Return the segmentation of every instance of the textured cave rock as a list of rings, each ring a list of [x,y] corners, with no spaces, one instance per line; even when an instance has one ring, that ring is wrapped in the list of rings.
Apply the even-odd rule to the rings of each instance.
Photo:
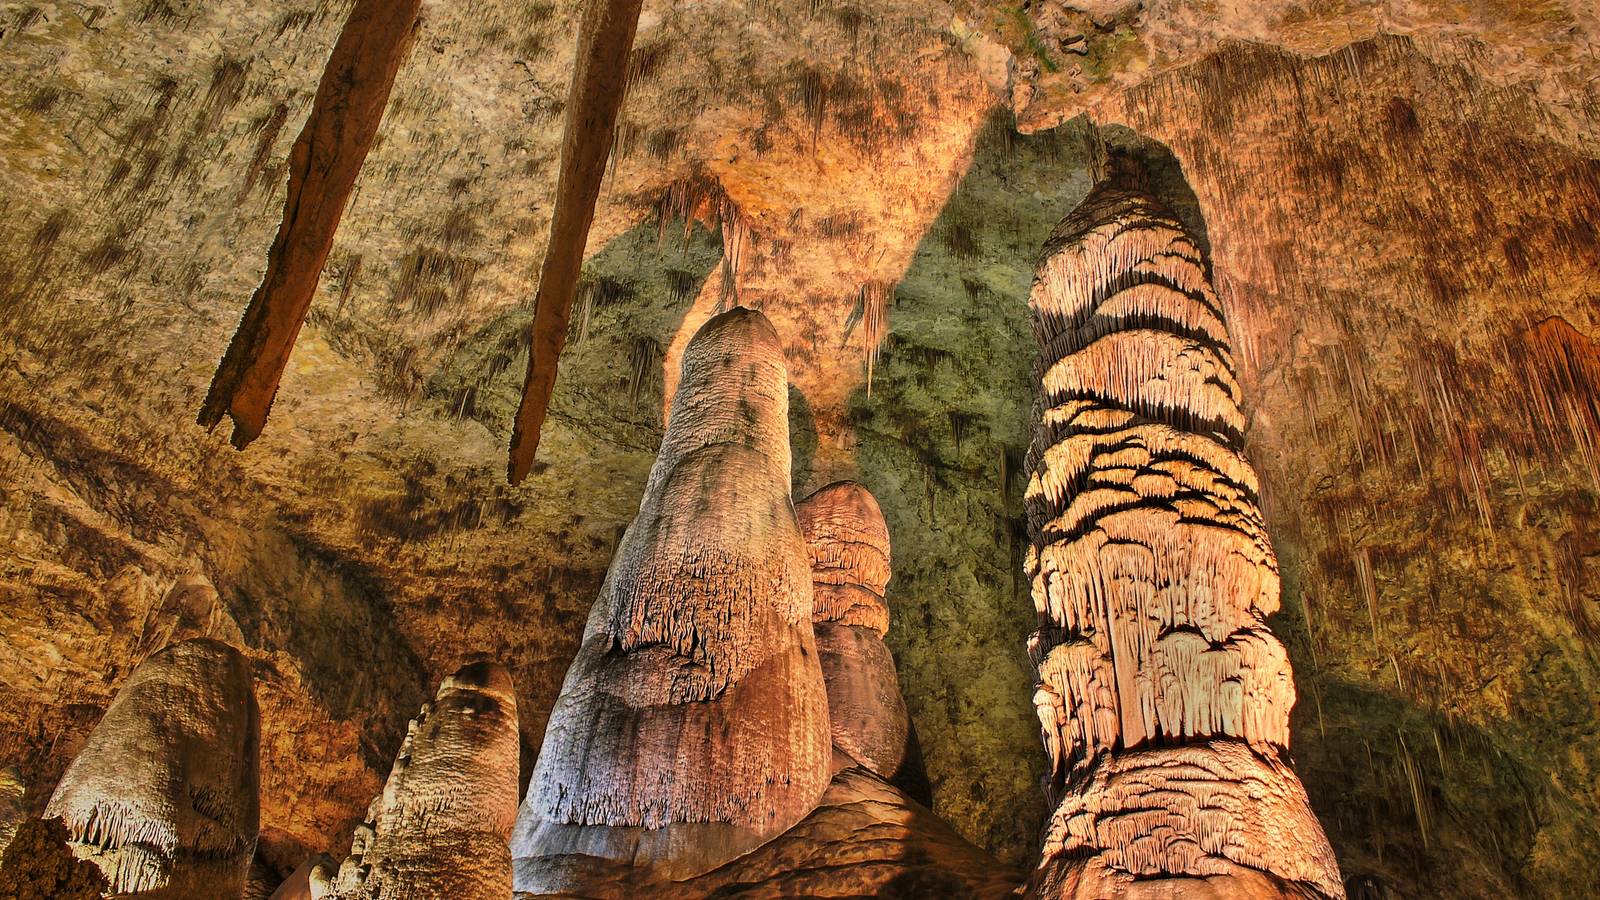
[[[108,886],[104,873],[93,862],[76,857],[66,826],[57,818],[31,818],[21,822],[12,835],[13,839],[6,850],[0,852],[0,896],[22,900],[97,900],[106,894]]]
[[[531,469],[550,402],[598,196],[612,148],[617,116],[627,93],[630,54],[637,29],[642,0],[597,0],[588,4],[578,31],[578,46],[567,99],[567,117],[562,140],[561,165],[549,242],[541,271],[531,335],[531,350],[521,400],[515,418],[507,475],[512,483],[520,482]]]
[[[1046,245],[1029,302],[1042,360],[1026,498],[1031,542],[1027,565],[1040,627],[1028,645],[1040,676],[1034,700],[1049,760],[1047,788],[1056,803],[1030,893],[1047,897],[1162,896],[1344,896],[1333,854],[1297,779],[1283,763],[1294,690],[1287,654],[1265,624],[1280,602],[1277,563],[1259,510],[1257,477],[1242,451],[1244,425],[1229,338],[1203,255],[1179,220],[1149,194],[1142,164],[1117,157],[1109,177],[1057,228]]]
[[[547,893],[572,888],[594,860],[630,862],[675,880],[703,873],[767,841],[809,813],[825,789],[830,769],[827,698],[811,629],[812,589],[805,548],[789,495],[788,381],[779,337],[760,313],[740,307],[714,318],[699,331],[685,352],[668,428],[636,518],[623,537],[554,710],[512,842],[518,892]]]
[[[397,73],[410,47],[421,0],[357,0],[327,63],[310,116],[290,155],[288,194],[279,231],[269,251],[267,269],[220,364],[198,418],[201,424],[214,428],[226,414],[234,421],[232,444],[241,449],[260,435],[317,287],[344,210],[377,132]]]
[[[45,816],[62,818],[72,838],[75,854],[100,866],[114,893],[161,899],[240,895],[255,848],[258,833],[259,717],[248,663],[237,650],[211,639],[192,639],[175,644],[146,659],[133,673],[62,778],[48,804]]]
[[[19,768],[13,766],[0,770],[0,858],[3,858],[6,849],[18,829],[27,818],[27,808],[24,801],[27,788],[27,783]]]
[[[476,662],[443,679],[435,698],[411,723],[384,790],[372,803],[365,823],[356,830],[350,854],[334,873],[327,864],[315,866],[308,875],[315,895],[333,900],[405,900],[409,898],[451,898],[455,900],[503,900],[511,894],[511,861],[508,841],[516,817],[518,797],[518,716],[513,681],[503,666]],[[293,876],[285,886],[292,891],[301,889]]]
[[[884,595],[890,576],[890,537],[879,504],[865,486],[855,482],[836,482],[820,489],[795,506],[811,562],[814,600],[813,627],[828,694],[830,727],[834,747],[861,766],[904,789],[926,804],[930,802],[922,760],[897,676],[893,657],[883,639],[889,628],[889,611]]]

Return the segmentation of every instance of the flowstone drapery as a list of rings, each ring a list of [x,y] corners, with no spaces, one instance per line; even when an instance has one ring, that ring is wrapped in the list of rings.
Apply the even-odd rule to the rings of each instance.
[[[1256,474],[1243,454],[1244,420],[1228,334],[1204,256],[1182,223],[1144,190],[1136,163],[1118,160],[1113,174],[1056,228],[1045,247],[1030,298],[1031,318],[1042,356],[1026,498],[1031,544],[1026,563],[1040,625],[1029,646],[1040,679],[1034,699],[1049,760],[1047,784],[1055,808],[1030,893],[1040,897],[1169,897],[1344,896],[1334,858],[1299,782],[1284,762],[1294,688],[1287,655],[1265,622],[1280,604],[1277,564],[1260,512]]]
[[[240,896],[255,847],[259,828],[259,716],[248,663],[235,648],[203,637],[177,643],[148,658],[136,668],[59,782],[44,815],[65,821],[76,855],[99,865],[115,894],[135,894],[142,899]]]

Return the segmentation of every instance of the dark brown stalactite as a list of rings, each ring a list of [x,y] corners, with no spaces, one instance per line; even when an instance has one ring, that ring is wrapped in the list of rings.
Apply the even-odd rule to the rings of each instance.
[[[611,146],[616,120],[625,92],[629,57],[643,0],[597,0],[589,5],[580,27],[574,73],[568,97],[562,159],[549,242],[543,263],[536,299],[528,368],[512,437],[508,475],[511,483],[521,482],[531,468],[555,383],[558,359],[564,345],[584,252]]]
[[[347,202],[382,119],[397,71],[409,48],[421,0],[358,0],[336,43],[320,83],[309,118],[291,151],[289,182],[283,220],[269,253],[267,270],[214,377],[198,419],[206,428],[214,428],[226,413],[234,422],[232,443],[241,450],[261,433],[292,349],[305,318]]]

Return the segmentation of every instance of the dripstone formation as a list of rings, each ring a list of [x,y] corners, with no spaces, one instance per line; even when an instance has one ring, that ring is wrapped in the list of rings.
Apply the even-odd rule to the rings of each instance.
[[[332,900],[503,900],[511,894],[511,865],[508,841],[517,810],[518,733],[516,700],[511,678],[502,666],[475,662],[443,680],[435,698],[412,722],[382,794],[374,800],[365,823],[357,829],[349,857],[332,873],[324,865],[311,871],[312,896]]]
[[[827,697],[811,628],[813,580],[791,499],[786,365],[778,334],[761,314],[739,307],[709,321],[688,344],[664,439],[637,515],[622,539],[553,712],[512,843],[518,892],[558,892],[580,882],[587,859],[631,863],[675,879],[694,876],[735,858],[788,829],[814,808],[830,777]]]
[[[835,748],[863,767],[898,785],[925,790],[925,777],[891,654],[883,640],[889,628],[889,610],[883,594],[890,578],[890,537],[878,503],[864,486],[854,482],[838,482],[820,489],[795,507],[811,560],[814,598],[813,625],[828,693],[830,728]]]
[[[1113,174],[1058,226],[1045,247],[1029,301],[1042,359],[1026,496],[1031,543],[1026,563],[1040,625],[1029,646],[1040,677],[1034,700],[1049,760],[1047,786],[1055,809],[1029,893],[1039,897],[1343,897],[1334,857],[1299,782],[1284,762],[1294,689],[1287,655],[1265,623],[1280,603],[1277,563],[1259,511],[1257,476],[1243,454],[1244,423],[1229,338],[1204,256],[1181,222],[1143,189],[1135,163],[1116,161]]]
[[[76,855],[94,862],[104,873],[114,895],[135,894],[141,898],[237,897],[241,894],[258,835],[259,716],[247,662],[236,649],[210,639],[192,639],[172,645],[144,661],[132,674],[63,776],[44,814],[64,820]]]

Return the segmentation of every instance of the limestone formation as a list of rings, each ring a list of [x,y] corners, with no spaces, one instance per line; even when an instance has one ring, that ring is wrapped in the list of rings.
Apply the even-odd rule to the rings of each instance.
[[[788,386],[783,350],[772,326],[758,312],[739,307],[710,320],[688,345],[665,437],[646,486],[639,513],[623,536],[553,711],[512,843],[518,892],[550,893],[572,888],[596,861],[628,862],[676,880],[717,867],[779,834],[813,810],[830,777],[827,699],[811,628],[812,590],[804,543],[789,494]]]
[[[536,298],[528,367],[513,433],[507,477],[513,484],[521,481],[531,468],[554,385],[559,357],[564,345],[586,244],[613,140],[618,112],[626,95],[628,63],[643,0],[595,0],[587,5],[578,36],[578,47],[566,105],[567,115],[561,150],[562,160],[549,239]]]
[[[325,864],[311,874],[312,895],[338,900],[505,900],[511,894],[511,862],[508,841],[517,812],[519,746],[517,704],[512,681],[503,666],[475,662],[443,680],[435,698],[412,722],[382,793],[373,801],[365,823],[357,828],[350,855],[334,874]]]
[[[233,444],[241,449],[261,434],[287,362],[312,300],[343,212],[380,124],[396,74],[408,51],[422,0],[357,0],[329,59],[304,128],[291,151],[289,182],[283,220],[269,252],[266,272],[213,379],[199,417],[200,424],[214,428],[226,413],[234,421]]]
[[[28,784],[17,767],[8,767],[0,771],[0,859],[4,856],[7,847],[20,827],[27,818],[24,800]]]
[[[1265,622],[1280,602],[1277,563],[1259,509],[1257,477],[1242,451],[1244,421],[1228,334],[1204,256],[1178,219],[1143,190],[1135,163],[1118,161],[1111,176],[1059,225],[1046,245],[1029,301],[1042,358],[1026,498],[1031,542],[1027,565],[1040,627],[1029,643],[1040,681],[1034,698],[1049,759],[1047,783],[1055,807],[1032,892],[1050,897],[1263,896],[1343,896],[1337,865],[1298,781],[1282,761],[1295,691],[1286,653]]]
[[[240,896],[257,841],[259,716],[248,663],[237,650],[211,639],[192,639],[168,647],[138,665],[63,776],[47,806],[46,815],[64,820],[77,855],[97,863],[115,892],[147,899]]]
[[[864,486],[854,482],[837,482],[820,489],[795,507],[811,561],[814,598],[813,626],[828,694],[831,733],[834,746],[862,766],[890,781],[901,782],[906,775],[921,774],[921,760],[915,752],[910,720],[898,682],[894,660],[883,639],[888,630],[889,615],[884,593],[890,577],[890,543],[888,529],[876,500]]]

